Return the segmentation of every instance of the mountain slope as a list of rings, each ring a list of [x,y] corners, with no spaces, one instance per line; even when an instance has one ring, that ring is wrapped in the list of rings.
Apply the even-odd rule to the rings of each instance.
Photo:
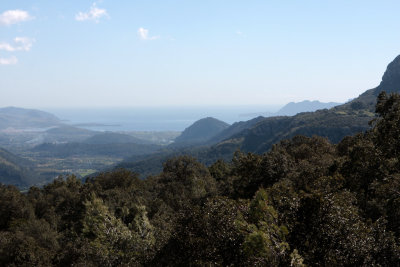
[[[25,188],[31,185],[35,184],[39,181],[37,173],[33,169],[33,164],[29,161],[21,158],[5,150],[0,148],[0,183],[7,184],[11,184],[16,186],[20,188]]]
[[[252,128],[244,131],[232,137],[231,139],[242,139],[240,147],[243,151],[250,152],[263,153],[269,150],[272,145],[283,139],[291,138],[296,135],[302,135],[309,136],[316,135],[328,138],[331,142],[336,143],[340,141],[345,136],[364,131],[369,128],[368,122],[374,117],[373,113],[362,111],[361,112],[345,111],[339,109],[335,110],[320,110],[315,112],[301,113],[295,116],[289,117],[276,117],[268,118],[258,124]]]
[[[191,145],[194,144],[200,144],[206,142],[216,135],[223,131],[225,129],[229,127],[229,124],[211,117],[207,117],[199,120],[194,123],[183,131],[182,134],[175,139],[175,145],[187,144]]]
[[[324,109],[331,108],[340,104],[335,102],[324,103],[317,101],[312,101],[306,100],[299,103],[290,102],[275,113],[266,114],[266,117],[261,116],[252,119],[247,121],[236,122],[212,138],[206,143],[211,144],[215,144],[226,139],[228,139],[238,133],[244,130],[249,129],[256,125],[259,122],[264,120],[268,117],[285,116],[291,116],[301,112],[310,112],[315,111],[320,109]]]
[[[61,121],[54,115],[43,111],[31,109],[27,109],[12,107],[7,107],[5,108],[0,108],[0,129],[13,128],[21,129],[28,128],[44,128],[59,125],[61,124]]]
[[[246,121],[244,121],[236,122],[213,137],[206,143],[211,144],[215,144],[223,140],[227,139],[236,134],[242,131],[250,128],[257,124],[259,122],[265,119],[265,117],[260,116],[253,119]]]

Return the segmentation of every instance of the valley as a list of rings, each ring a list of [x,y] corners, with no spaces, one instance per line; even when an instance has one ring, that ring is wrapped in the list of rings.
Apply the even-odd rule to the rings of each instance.
[[[7,150],[15,155],[31,162],[31,172],[35,179],[27,179],[27,183],[7,182],[25,189],[32,185],[42,186],[58,177],[73,174],[82,179],[99,172],[124,167],[141,174],[142,179],[161,171],[163,162],[171,156],[189,154],[198,157],[200,161],[209,164],[220,158],[230,160],[235,150],[239,148],[235,141],[233,146],[231,141],[224,141],[218,148],[212,147],[232,136],[250,128],[266,117],[259,117],[248,121],[236,122],[231,125],[225,122],[210,117],[201,119],[190,125],[182,132],[174,130],[162,131],[136,131],[122,130],[118,131],[92,130],[96,128],[108,129],[112,124],[85,122],[87,123],[77,123],[65,121],[50,113],[38,110],[11,107],[0,109],[0,118],[3,122],[0,126],[0,147]],[[280,114],[305,109],[317,109],[325,105],[329,107],[333,103],[309,102],[291,103],[281,109]],[[121,128],[123,126],[115,124],[114,127]],[[100,121],[95,116],[93,120]],[[305,107],[304,103],[309,103]],[[0,182],[5,182],[4,178]]]
[[[20,108],[2,108],[0,112],[0,118],[3,122],[0,126],[0,147],[6,149],[8,153],[30,162],[29,172],[24,170],[24,175],[35,177],[31,179],[27,177],[25,182],[9,180],[4,176],[0,175],[0,182],[13,184],[25,189],[33,185],[42,186],[60,176],[74,174],[81,178],[99,171],[111,168],[120,162],[125,158],[136,155],[146,155],[154,152],[172,142],[179,132],[175,131],[156,132],[152,131],[144,131],[104,132],[95,131],[66,124],[52,114],[36,110],[28,110]],[[4,168],[11,165],[7,164]]]

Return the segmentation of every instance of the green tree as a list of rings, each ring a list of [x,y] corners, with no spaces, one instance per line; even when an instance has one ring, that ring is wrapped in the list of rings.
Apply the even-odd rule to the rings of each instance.
[[[242,222],[243,231],[246,231],[246,236],[242,246],[244,254],[246,255],[248,264],[260,266],[277,266],[282,264],[288,263],[289,259],[290,247],[286,240],[286,236],[288,235],[288,231],[286,227],[282,225],[279,225],[277,212],[269,203],[267,192],[263,189],[260,189],[255,195],[249,206],[249,214],[248,221]]]
[[[217,191],[217,186],[214,178],[210,174],[207,168],[193,158],[188,156],[183,156],[181,157],[173,158],[164,163],[164,168],[157,181],[159,188],[158,187],[159,197],[162,199],[171,207],[176,211],[193,201],[198,201],[206,197],[215,195]]]
[[[132,238],[132,233],[125,224],[123,224],[121,220],[116,218],[109,210],[107,206],[105,206],[102,200],[92,194],[88,200],[84,203],[85,209],[85,215],[82,220],[82,235],[89,241],[90,247],[85,253],[93,262],[106,266],[110,266],[118,264],[123,261],[124,253],[123,249]]]

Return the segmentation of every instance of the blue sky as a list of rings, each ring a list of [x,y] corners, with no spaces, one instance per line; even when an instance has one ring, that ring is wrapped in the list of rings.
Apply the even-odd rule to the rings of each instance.
[[[107,0],[99,1],[73,0],[65,1],[1,0],[0,8],[0,106],[43,107],[161,106],[270,105],[284,104],[291,101],[313,100],[342,102],[378,85],[388,63],[400,53],[400,27],[400,1],[319,1],[266,1],[251,0],[245,1],[225,0],[179,1],[166,0],[160,1]]]

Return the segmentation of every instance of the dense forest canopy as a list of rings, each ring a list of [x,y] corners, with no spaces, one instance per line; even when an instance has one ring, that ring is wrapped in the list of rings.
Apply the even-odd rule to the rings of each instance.
[[[158,175],[142,180],[135,174],[123,169],[99,174],[83,183],[74,176],[61,177],[42,188],[32,187],[24,194],[13,186],[0,185],[0,262],[4,265],[48,266],[53,265],[98,266],[164,266],[201,266],[205,265],[242,266],[400,266],[400,161],[400,95],[380,93],[376,107],[377,118],[371,121],[371,130],[344,138],[339,144],[333,145],[326,138],[297,136],[274,145],[270,151],[261,155],[238,152],[230,163],[219,159],[208,168],[187,155],[173,158],[165,162],[163,171]]]

